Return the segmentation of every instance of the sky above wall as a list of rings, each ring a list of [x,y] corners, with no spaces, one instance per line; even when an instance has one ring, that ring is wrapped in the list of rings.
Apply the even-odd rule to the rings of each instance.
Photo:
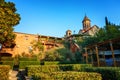
[[[77,34],[82,27],[82,21],[85,15],[86,14],[91,21],[91,25],[96,25],[100,27],[104,27],[105,23],[105,16],[107,16],[109,21],[116,24],[120,24],[120,0],[6,0],[7,2],[9,1],[15,3],[17,9],[17,13],[19,13],[21,17],[20,25],[19,23],[15,28],[15,32],[20,32],[24,33],[37,34],[51,36],[60,37],[64,37],[66,30],[70,29],[73,33]]]

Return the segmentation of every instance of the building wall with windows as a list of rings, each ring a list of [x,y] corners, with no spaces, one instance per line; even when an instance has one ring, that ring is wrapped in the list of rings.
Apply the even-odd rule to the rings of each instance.
[[[34,41],[38,41],[38,35],[31,34],[21,33],[15,32],[16,36],[15,42],[16,44],[15,48],[14,46],[15,51],[14,49],[15,53],[16,54],[20,54],[18,55],[25,54],[30,54],[30,50],[32,49],[32,42]],[[39,53],[36,51],[34,51],[34,53]]]
[[[34,54],[38,54],[40,52],[37,48],[36,50],[34,49],[33,48],[33,41],[36,42],[34,41],[38,42],[36,41],[41,41],[42,46],[43,44],[44,50],[45,51],[46,51],[52,48],[61,46],[63,44],[61,42],[64,40],[62,38],[47,36],[34,34],[30,34],[18,32],[13,32],[16,34],[15,43],[16,44],[14,48],[2,48],[2,51],[1,49],[0,54],[4,55],[5,56],[4,54],[10,54],[13,58],[15,55],[19,55],[17,54],[21,55],[25,54],[26,55],[31,55],[31,50],[32,50]]]

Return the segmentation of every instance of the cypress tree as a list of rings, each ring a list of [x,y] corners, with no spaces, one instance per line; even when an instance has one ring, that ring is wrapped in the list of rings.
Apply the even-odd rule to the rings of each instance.
[[[107,17],[105,17],[105,24],[106,26],[110,24],[109,23]]]

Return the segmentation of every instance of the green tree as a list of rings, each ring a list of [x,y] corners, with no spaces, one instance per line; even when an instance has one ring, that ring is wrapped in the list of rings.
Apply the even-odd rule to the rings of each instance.
[[[19,24],[20,19],[20,15],[17,13],[16,12],[15,4],[11,2],[5,2],[4,0],[0,0],[0,42],[3,46],[4,47],[10,47],[14,44],[15,44],[14,40],[15,38],[15,34],[13,33],[14,29],[14,25],[15,27],[18,23]]]
[[[30,52],[32,56],[37,56],[37,59],[40,60],[42,59],[42,54],[44,50],[44,46],[41,41],[37,41],[35,40],[31,42],[32,46],[31,45],[32,50],[31,48]],[[33,50],[38,51],[38,53],[36,54],[34,54]]]
[[[34,50],[39,50],[39,52],[43,52],[44,51],[44,47],[42,43],[39,41],[33,41],[32,43],[33,45],[32,46]]]
[[[54,48],[52,49],[51,49],[47,51],[46,51],[44,60],[49,61],[60,61],[64,59],[65,58],[63,58],[65,54],[64,53],[64,48]]]

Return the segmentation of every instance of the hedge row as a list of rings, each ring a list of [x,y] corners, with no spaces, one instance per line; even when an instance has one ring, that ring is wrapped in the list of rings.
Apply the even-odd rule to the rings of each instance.
[[[10,66],[8,65],[0,65],[0,80],[9,80],[9,76]]]
[[[19,58],[19,61],[37,61],[37,57],[29,57],[31,58],[26,57],[23,57]]]
[[[90,72],[96,72],[102,74],[102,76],[103,80],[120,80],[120,67],[98,67],[100,68],[96,67],[92,67],[90,68],[85,68],[85,71]]]
[[[19,61],[18,65],[19,63],[19,68],[22,69],[26,68],[26,66],[33,65],[40,65],[40,61]],[[0,65],[9,65],[11,68],[12,69],[15,64],[14,65],[14,61],[0,61]]]
[[[12,68],[13,68],[14,62],[15,61],[0,61],[0,65],[8,65]]]
[[[15,59],[12,57],[1,57],[1,59],[0,57],[1,61],[13,61]]]
[[[44,73],[35,73],[37,74],[33,75],[33,79],[36,80],[102,80],[101,74],[97,73],[92,73],[88,72],[90,73],[86,72],[72,72],[69,71],[65,72],[58,72]]]
[[[19,68],[21,69],[25,69],[27,66],[32,65],[40,65],[40,61],[20,61],[19,64]]]
[[[37,61],[37,57],[21,57],[19,58],[18,56],[19,61]],[[0,60],[3,61],[14,61],[15,58],[11,57],[1,57]]]
[[[29,76],[33,75],[37,73],[44,72],[48,73],[51,72],[64,71],[84,71],[84,68],[87,67],[93,67],[87,64],[65,64],[67,65],[63,64],[65,65],[35,65],[37,66],[33,65],[29,66],[26,68],[28,76]]]
[[[57,65],[61,62],[58,61],[44,61],[44,65]]]
[[[67,61],[61,61],[63,62],[59,61],[44,61],[44,65],[52,65],[65,64],[75,64],[75,62]]]

